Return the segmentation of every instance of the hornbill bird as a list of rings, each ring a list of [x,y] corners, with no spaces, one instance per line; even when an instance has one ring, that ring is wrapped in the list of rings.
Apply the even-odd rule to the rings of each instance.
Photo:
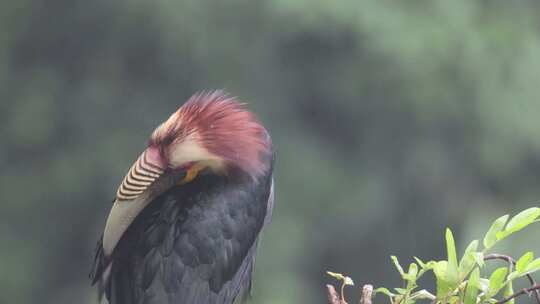
[[[261,230],[270,218],[273,206],[273,154],[270,136],[255,116],[234,98],[221,91],[195,94],[152,133],[147,147],[129,170],[118,189],[96,252],[91,275],[92,283],[98,285],[100,300],[104,293],[110,304],[226,304],[245,299],[250,290],[256,248]]]

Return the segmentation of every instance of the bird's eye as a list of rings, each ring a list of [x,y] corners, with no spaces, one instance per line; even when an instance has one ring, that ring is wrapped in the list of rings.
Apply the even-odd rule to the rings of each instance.
[[[154,142],[155,146],[159,147],[160,151],[162,152],[173,142],[174,138],[171,136],[165,136],[154,140]]]
[[[164,146],[170,145],[173,141],[173,137],[171,136],[168,136],[164,137],[162,141],[162,145],[166,145]]]
[[[163,160],[166,165],[167,163],[167,167],[171,167],[170,166],[168,159],[167,147],[164,145],[160,145],[158,146],[160,157],[161,155],[162,162]]]

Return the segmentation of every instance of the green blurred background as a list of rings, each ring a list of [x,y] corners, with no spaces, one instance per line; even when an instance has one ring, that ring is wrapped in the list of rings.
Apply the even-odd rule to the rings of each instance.
[[[388,256],[395,253],[406,263],[413,254],[425,259],[444,257],[443,232],[447,225],[454,229],[461,251],[470,238],[479,238],[495,217],[540,204],[540,2],[491,0],[413,1],[350,0],[346,1],[281,0],[277,1],[125,1],[21,0],[0,2],[0,303],[95,303],[96,296],[87,279],[95,243],[102,230],[116,186],[144,146],[151,131],[195,91],[222,87],[250,104],[272,133],[278,156],[276,171],[277,202],[272,225],[265,231],[258,258],[252,303],[324,303],[325,270],[347,272],[359,283],[394,286],[399,283]],[[499,248],[511,253],[540,248],[536,228]]]

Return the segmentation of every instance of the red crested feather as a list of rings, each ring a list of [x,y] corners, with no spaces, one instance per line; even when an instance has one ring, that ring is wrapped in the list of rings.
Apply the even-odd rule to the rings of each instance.
[[[164,132],[151,140],[159,146],[166,146],[172,143],[178,143],[191,134],[196,134],[196,140],[211,153],[223,159],[225,164],[239,168],[253,176],[257,176],[266,171],[270,165],[271,151],[271,143],[270,136],[254,114],[245,109],[244,104],[238,101],[235,97],[231,97],[223,91],[202,92],[194,95],[172,116],[165,132]]]

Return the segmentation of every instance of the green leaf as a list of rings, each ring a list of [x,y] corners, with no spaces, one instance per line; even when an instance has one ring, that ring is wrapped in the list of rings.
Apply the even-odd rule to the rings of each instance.
[[[436,297],[425,289],[422,289],[412,294],[410,298],[413,300],[427,299],[432,301],[436,299]]]
[[[476,255],[472,252],[465,255],[460,262],[459,269],[459,280],[462,281],[467,277],[475,265],[477,265],[475,256]]]
[[[487,295],[488,297],[492,297],[496,295],[503,286],[508,269],[507,267],[503,267],[496,269],[491,275],[489,281],[489,285]]]
[[[508,223],[505,229],[505,231],[510,230],[514,230],[514,232],[517,228],[518,230],[528,225],[536,220],[540,215],[540,208],[538,207],[531,207],[519,213],[512,218]]]
[[[392,255],[391,258],[396,268],[402,277],[406,276],[405,275],[405,273],[398,260],[397,257]]]
[[[343,274],[339,273],[331,272],[332,271],[327,271],[326,273],[331,276],[338,280],[342,281],[345,280],[345,276]]]
[[[510,296],[514,294],[513,286],[512,282],[508,282],[504,291],[503,295],[505,298]],[[516,300],[512,299],[507,302],[509,304],[514,304]]]
[[[478,240],[474,240],[469,243],[469,244],[466,248],[464,252],[464,256],[465,255],[468,253],[476,252],[478,247]]]
[[[394,288],[395,291],[399,294],[403,295],[407,293],[407,290],[403,288]]]
[[[529,251],[520,257],[516,263],[516,270],[520,273],[524,272],[526,268],[532,260],[533,260],[534,256],[533,252]]]
[[[517,278],[521,276],[521,274],[517,271],[513,271],[509,273],[507,277],[507,281],[510,282]]]
[[[483,267],[485,264],[484,258],[484,254],[481,252],[475,252],[474,255],[476,263],[481,267]]]
[[[387,289],[388,288],[381,287],[376,289],[375,288],[374,293],[375,295],[381,293],[388,296],[388,297],[392,298],[395,294],[394,294]]]
[[[411,263],[409,266],[408,272],[404,277],[404,278],[407,282],[407,284],[406,288],[409,294],[413,289],[417,287],[416,283],[418,272],[418,265],[415,263]]]
[[[540,208],[536,207],[532,207],[525,210],[519,213],[512,218],[508,223],[504,231],[501,231],[496,234],[497,240],[501,240],[514,233],[521,230],[527,226],[533,223],[540,215]]]
[[[505,216],[500,217],[494,221],[485,236],[483,240],[483,242],[485,249],[486,250],[492,247],[498,241],[497,237],[497,233],[501,231],[504,227],[504,226],[507,221],[509,216],[507,215],[503,215]]]
[[[461,260],[460,259],[459,268],[459,277],[460,281],[464,279],[469,273],[472,270],[476,263],[476,251],[478,247],[478,241],[474,239],[467,247]]]
[[[524,271],[520,273],[520,275],[524,275],[532,273],[537,271],[540,270],[540,258],[536,258],[538,259],[535,259],[529,263],[528,264],[524,270]]]
[[[407,274],[408,280],[415,281],[417,277],[418,272],[418,268],[417,264],[413,263],[412,262],[409,266],[408,272]]]
[[[447,274],[447,268],[448,262],[446,261],[440,261],[435,263],[433,267],[433,271],[436,277],[437,298],[442,298],[446,297],[449,292],[453,290],[452,289],[451,285],[447,282],[446,278]]]
[[[475,268],[472,272],[469,278],[465,293],[465,295],[464,304],[476,304],[477,297],[479,288],[478,289],[479,281],[479,269]]]
[[[425,263],[417,257],[415,255],[414,258],[420,267],[423,269],[427,266],[426,263]]]
[[[446,231],[446,242],[448,259],[448,263],[446,271],[446,281],[451,285],[452,289],[456,287],[459,283],[458,268],[457,256],[455,244],[453,236],[451,230],[447,228]]]
[[[538,259],[533,261],[534,256],[533,252],[528,252],[526,253],[520,257],[516,263],[516,270],[508,274],[507,281],[511,281],[517,278],[538,270],[539,263]]]
[[[428,261],[427,263],[420,260],[419,258],[415,257],[414,257],[417,262],[421,268],[421,269],[426,271],[428,270],[432,270],[437,262],[435,261]]]
[[[447,261],[438,261],[440,262],[436,262],[433,267],[433,271],[436,277],[436,278],[445,279],[446,277],[447,263],[448,265]]]

